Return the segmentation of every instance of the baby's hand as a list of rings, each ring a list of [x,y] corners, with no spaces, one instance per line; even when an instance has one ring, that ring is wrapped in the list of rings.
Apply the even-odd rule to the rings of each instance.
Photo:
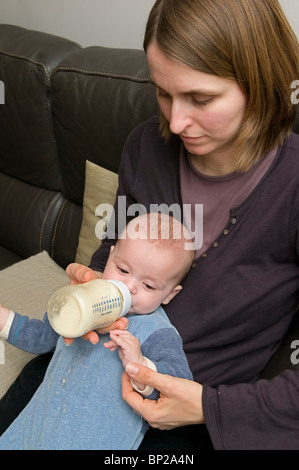
[[[139,340],[128,331],[124,330],[115,329],[110,332],[110,336],[111,340],[104,344],[105,347],[111,351],[115,351],[118,346],[119,350],[119,355],[124,367],[130,362],[135,362],[143,364],[143,356],[141,352],[140,344]]]
[[[126,330],[110,330],[110,336],[111,340],[104,344],[105,347],[111,351],[115,351],[118,346],[119,350],[119,356],[125,368],[129,362],[133,362],[146,365],[146,361],[141,352],[140,344],[139,340],[128,331]],[[134,381],[134,385],[137,386],[138,391],[142,392],[145,388],[145,385]]]
[[[128,331],[118,330],[110,330],[110,336],[111,340],[104,344],[105,347],[111,351],[115,351],[118,346],[119,350],[119,355],[124,367],[129,363],[132,362],[138,363],[146,366],[156,371],[156,367],[154,363],[142,355],[140,344],[139,340]],[[146,384],[131,380],[131,382],[136,391],[140,393],[144,396],[150,395],[154,389]]]
[[[10,311],[9,309],[5,307],[0,304],[0,332],[6,324],[8,318],[10,313]]]

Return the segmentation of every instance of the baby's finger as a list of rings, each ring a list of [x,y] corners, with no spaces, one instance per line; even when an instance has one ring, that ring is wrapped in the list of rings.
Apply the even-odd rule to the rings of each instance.
[[[123,334],[124,332],[119,333],[116,331],[111,331],[110,333],[110,337],[119,347],[123,348],[131,344],[132,343],[131,338],[131,336],[126,336],[128,335]]]
[[[111,340],[109,341],[105,343],[104,342],[104,347],[110,350],[111,351],[115,351],[118,347],[118,346],[115,341]]]
[[[133,337],[132,333],[131,333],[127,330],[118,329],[114,329],[110,331],[110,337],[112,337],[112,336],[116,338],[116,337],[129,338]]]

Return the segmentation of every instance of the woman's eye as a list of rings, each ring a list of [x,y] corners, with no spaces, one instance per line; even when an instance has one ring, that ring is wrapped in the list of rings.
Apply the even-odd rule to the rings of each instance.
[[[164,91],[158,89],[157,92],[157,96],[160,98],[170,98],[170,97],[166,92],[162,92]]]
[[[194,101],[196,105],[201,106],[205,106],[211,102],[212,100],[212,98],[204,99],[206,100],[201,100],[194,98],[193,97],[193,101]]]

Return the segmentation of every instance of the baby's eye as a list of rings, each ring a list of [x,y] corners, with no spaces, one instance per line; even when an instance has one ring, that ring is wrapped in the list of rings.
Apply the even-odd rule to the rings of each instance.
[[[153,286],[149,284],[145,283],[144,284],[145,288],[149,290],[155,290],[157,289]]]
[[[120,272],[123,274],[128,274],[128,271],[126,269],[119,266],[117,268],[119,271]]]

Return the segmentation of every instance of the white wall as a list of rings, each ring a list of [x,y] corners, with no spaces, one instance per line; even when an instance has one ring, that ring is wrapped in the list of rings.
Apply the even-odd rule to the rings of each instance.
[[[84,47],[94,45],[98,45],[110,47],[131,48],[142,49],[143,36],[148,15],[155,0],[0,0],[0,23],[13,24],[62,36],[77,42]]]
[[[287,17],[297,36],[299,39],[299,0],[280,0],[280,3],[285,12]]]
[[[148,13],[156,0],[0,0],[0,22],[13,24],[62,36],[75,41],[83,46],[100,45],[109,47],[142,48],[143,36]],[[285,11],[298,37],[299,37],[299,0],[280,0],[281,4]]]

